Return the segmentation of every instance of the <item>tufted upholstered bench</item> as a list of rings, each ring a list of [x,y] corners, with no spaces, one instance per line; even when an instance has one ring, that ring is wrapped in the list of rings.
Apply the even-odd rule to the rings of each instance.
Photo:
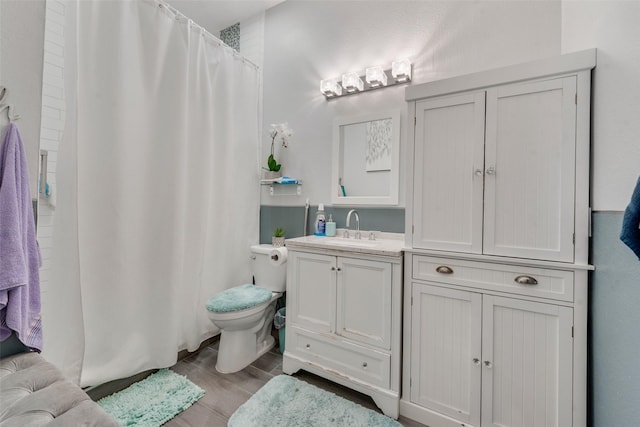
[[[63,377],[60,371],[36,352],[27,352],[6,357],[0,360],[0,427],[55,426],[73,427],[78,426],[90,427],[94,426],[117,427],[117,423],[79,387]]]

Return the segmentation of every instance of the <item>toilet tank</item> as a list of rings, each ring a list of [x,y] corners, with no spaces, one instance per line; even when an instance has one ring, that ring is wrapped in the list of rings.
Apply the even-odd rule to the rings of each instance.
[[[256,285],[266,288],[274,292],[284,292],[286,287],[286,262],[276,266],[270,262],[270,252],[275,248],[270,244],[263,244],[261,245],[255,245],[251,246],[252,256],[252,269],[255,279]]]

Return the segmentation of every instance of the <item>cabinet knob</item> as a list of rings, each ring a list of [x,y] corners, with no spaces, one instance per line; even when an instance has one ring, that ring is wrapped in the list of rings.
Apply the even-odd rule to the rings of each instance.
[[[310,349],[311,345],[310,344],[306,344],[306,349]]]
[[[515,278],[514,281],[519,284],[526,285],[537,285],[538,281],[533,277],[524,275],[520,275]]]
[[[496,171],[494,167],[492,166],[490,167],[486,170],[486,174],[491,176],[496,174]]]
[[[368,365],[366,361],[362,363],[362,365],[365,369]]]
[[[436,272],[443,274],[452,274],[454,270],[447,266],[439,266],[436,269],[435,268]]]
[[[331,267],[331,271],[336,271],[336,267]]]
[[[476,177],[480,177],[484,174],[483,173],[482,169],[475,169],[474,174]]]
[[[479,366],[480,364],[480,359],[478,358],[473,358],[472,360],[474,365]]]
[[[488,369],[492,368],[492,363],[489,361],[487,360],[483,362],[485,367],[490,368]]]

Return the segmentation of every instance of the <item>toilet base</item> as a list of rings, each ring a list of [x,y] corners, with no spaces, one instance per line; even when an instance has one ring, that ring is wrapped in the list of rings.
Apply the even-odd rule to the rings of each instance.
[[[224,374],[228,374],[240,371],[269,351],[275,346],[275,338],[269,334],[263,342],[257,346],[255,353],[247,354],[248,357],[240,358],[241,352],[236,351],[237,347],[237,340],[243,338],[238,336],[233,336],[233,332],[228,333],[222,333],[220,341],[217,362],[215,366],[216,371]],[[249,335],[250,338],[255,342],[255,335]]]
[[[248,310],[239,317],[235,316],[224,320],[224,315],[209,316],[212,322],[221,329],[221,333],[216,366],[217,371],[224,374],[238,372],[246,367],[269,350],[274,347],[275,341],[270,332],[272,328],[276,302],[280,295],[274,293],[272,299],[264,305],[260,305]]]

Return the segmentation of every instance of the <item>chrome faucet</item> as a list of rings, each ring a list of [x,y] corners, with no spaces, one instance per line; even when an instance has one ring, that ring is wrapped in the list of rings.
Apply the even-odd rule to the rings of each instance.
[[[355,238],[360,240],[361,236],[359,225],[359,221],[360,221],[358,212],[354,209],[353,209],[348,212],[346,220],[346,228],[344,232],[344,237],[347,238],[349,237],[349,231],[348,231],[350,224],[351,215],[355,213],[356,227]]]

